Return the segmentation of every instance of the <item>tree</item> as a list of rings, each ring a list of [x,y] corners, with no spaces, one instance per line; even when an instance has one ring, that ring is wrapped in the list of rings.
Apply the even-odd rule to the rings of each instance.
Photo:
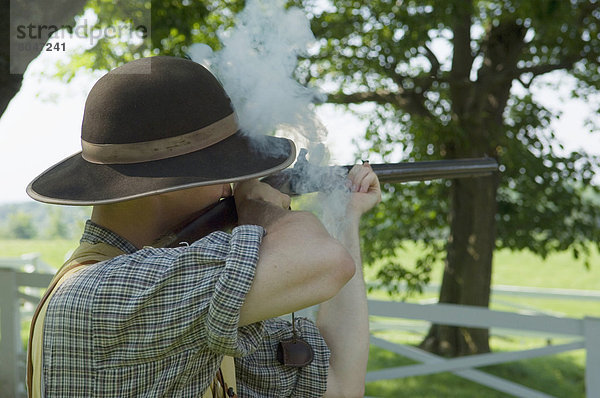
[[[20,71],[24,71],[26,67],[40,52],[32,51],[20,52],[18,57],[11,58],[11,39],[15,38],[17,31],[11,28],[21,25],[27,27],[31,24],[37,26],[51,25],[62,26],[68,23],[74,24],[74,17],[80,13],[87,0],[49,0],[35,2],[20,0],[0,0],[0,116],[3,114],[10,101],[20,89],[23,77],[22,73],[10,73],[10,65],[18,62]],[[34,40],[27,38],[27,44],[39,47],[48,39],[39,37]]]
[[[493,176],[413,185],[389,186],[384,205],[370,216],[364,236],[365,252],[370,260],[392,256],[406,239],[422,241],[427,249],[413,268],[391,261],[378,273],[382,282],[393,290],[396,281],[404,277],[414,289],[429,278],[430,263],[444,255],[445,266],[439,302],[488,306],[494,248],[529,249],[542,256],[556,250],[572,249],[574,254],[587,253],[590,242],[599,242],[600,207],[588,198],[600,192],[591,182],[599,160],[584,153],[558,154],[550,122],[558,116],[534,101],[530,89],[544,74],[563,70],[578,81],[572,95],[587,97],[599,90],[600,3],[593,1],[526,0],[494,1],[484,0],[404,1],[381,0],[364,3],[347,0],[332,0],[328,9],[322,13],[308,0],[302,3],[313,12],[312,27],[320,42],[320,51],[304,69],[304,80],[331,86],[328,102],[350,107],[354,104],[374,103],[366,136],[373,151],[387,157],[400,148],[406,160],[491,156],[500,160],[502,173]],[[488,331],[433,325],[422,345],[430,350],[447,356],[489,351]]]
[[[73,56],[70,62],[61,68],[59,74],[68,79],[73,77],[78,68],[84,67],[99,70],[110,70],[124,63],[143,56],[162,55],[185,57],[188,46],[193,43],[200,42],[207,44],[215,50],[219,49],[220,43],[217,37],[217,32],[230,26],[233,22],[235,14],[243,8],[244,2],[240,0],[218,1],[207,0],[182,2],[166,0],[151,0],[149,9],[151,25],[149,39],[141,44],[128,44],[121,42],[117,45],[110,40],[102,39],[95,41],[94,46],[80,54]],[[147,2],[142,0],[131,0],[115,2],[100,0],[89,0],[86,8],[94,11],[98,19],[93,27],[112,26],[128,19],[145,7]]]
[[[59,77],[72,78],[77,70],[81,68],[108,70],[140,56],[161,55],[183,56],[187,45],[200,40],[218,49],[219,42],[216,37],[216,31],[231,24],[233,15],[243,7],[243,2],[239,0],[226,1],[198,1],[176,2],[165,0],[124,0],[117,2],[102,0],[49,0],[35,2],[20,0],[0,0],[0,116],[20,89],[24,73],[10,73],[10,64],[19,63],[18,69],[24,71],[29,63],[40,54],[31,50],[11,59],[11,40],[18,34],[16,27],[22,25],[27,33],[29,25],[33,26],[35,38],[27,37],[26,42],[32,46],[41,48],[48,38],[49,29],[43,28],[43,35],[36,34],[38,28],[51,26],[64,27],[75,26],[75,17],[82,15],[87,8],[96,12],[98,19],[92,27],[105,28],[133,19],[142,20],[150,31],[150,38],[142,43],[117,43],[106,38],[95,40],[92,48],[76,56],[67,64],[60,68]]]
[[[366,134],[373,150],[386,158],[400,147],[406,160],[483,156],[495,156],[503,165],[502,175],[467,180],[387,186],[385,205],[372,213],[365,226],[364,240],[366,259],[389,258],[406,239],[424,242],[426,250],[413,268],[391,261],[379,274],[381,282],[393,290],[398,280],[405,278],[414,289],[428,279],[431,262],[445,256],[446,267],[439,301],[484,306],[489,302],[492,254],[495,248],[530,249],[541,255],[571,247],[574,253],[586,253],[590,242],[600,242],[600,206],[589,198],[599,194],[599,188],[590,184],[598,160],[585,154],[560,155],[555,149],[549,123],[556,115],[533,100],[530,90],[543,75],[560,69],[579,81],[574,95],[585,96],[598,91],[600,43],[598,37],[599,4],[594,1],[527,0],[495,1],[487,0],[407,1],[377,0],[366,3],[346,0],[331,0],[325,10],[315,7],[311,0],[298,2],[311,13],[312,26],[321,46],[318,54],[303,64],[297,75],[307,83],[331,87],[328,101],[345,107],[366,103],[374,104],[374,110],[366,116],[371,123]],[[101,40],[85,54],[75,58],[68,68],[85,66],[107,69],[140,55],[159,54],[183,55],[188,44],[202,40],[218,50],[219,43],[215,32],[230,25],[234,14],[244,3],[239,1],[172,2],[157,0],[151,2],[152,28],[149,47],[116,48]],[[433,326],[425,342],[430,350],[449,355],[489,351],[487,331]],[[128,17],[127,4],[94,0],[89,3],[98,15],[99,25]],[[448,48],[448,55],[438,49]]]
[[[8,223],[8,235],[13,238],[20,239],[31,239],[38,235],[33,223],[33,218],[30,214],[20,211],[9,216]]]
[[[65,239],[70,237],[69,224],[65,221],[63,213],[62,208],[58,207],[53,207],[49,209],[48,220],[48,226],[45,232],[45,236],[52,239]]]

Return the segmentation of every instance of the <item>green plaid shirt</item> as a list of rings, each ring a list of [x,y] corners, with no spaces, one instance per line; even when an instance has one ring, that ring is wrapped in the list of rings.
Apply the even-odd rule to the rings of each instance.
[[[279,341],[292,335],[290,323],[280,319],[274,319],[238,328],[239,312],[253,279],[264,229],[248,225],[235,228],[231,234],[216,232],[188,246],[172,249],[150,247],[139,250],[125,240],[88,220],[82,240],[93,244],[101,242],[114,246],[128,254],[100,263],[90,265],[67,280],[59,287],[48,305],[44,328],[43,374],[46,397],[200,397],[213,378],[224,355],[235,356],[238,396],[243,397],[319,397],[325,392],[329,357],[329,350],[315,325],[307,319],[298,319],[297,328],[314,349],[316,359],[304,368],[283,367],[276,359],[276,348]]]

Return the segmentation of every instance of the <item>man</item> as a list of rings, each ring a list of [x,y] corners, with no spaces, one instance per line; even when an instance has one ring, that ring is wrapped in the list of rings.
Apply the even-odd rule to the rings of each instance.
[[[295,159],[292,141],[266,136],[260,146],[238,129],[230,100],[211,72],[191,61],[170,57],[154,57],[134,61],[110,72],[98,81],[87,98],[82,127],[82,151],[47,170],[30,184],[27,191],[34,199],[50,203],[95,206],[77,251],[55,279],[36,316],[30,347],[30,395],[52,397],[223,396],[268,397],[363,396],[368,348],[368,318],[358,242],[359,217],[381,200],[378,179],[368,165],[355,166],[348,175],[352,196],[347,208],[343,236],[336,241],[311,213],[289,211],[290,198],[256,179],[287,167]],[[217,231],[202,239],[174,249],[152,248],[153,242],[198,211],[234,193],[239,225],[229,234]],[[313,360],[291,366],[277,354],[283,342],[303,338],[312,348]],[[303,318],[292,324],[275,317],[321,303],[316,325]],[[235,357],[235,380],[223,374],[228,365],[223,356]],[[263,148],[275,148],[272,154],[265,153]]]

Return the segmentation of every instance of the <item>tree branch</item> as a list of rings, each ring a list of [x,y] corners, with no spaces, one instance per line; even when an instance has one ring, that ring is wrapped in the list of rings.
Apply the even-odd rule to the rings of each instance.
[[[470,37],[472,10],[472,3],[469,1],[460,3],[455,1],[455,11],[452,29],[453,33],[452,45],[453,43],[453,56],[450,74],[451,83],[450,86],[450,95],[454,112],[460,115],[465,113],[469,105],[470,96],[464,92],[470,87],[470,75],[474,58],[471,49],[471,35]]]
[[[471,2],[464,2],[465,4],[455,7],[455,15],[452,29],[453,31],[453,52],[452,67],[451,67],[453,78],[457,80],[468,80],[470,76],[470,72],[472,67],[473,57],[471,46],[471,38],[470,34],[471,28],[472,6]]]
[[[408,92],[400,94],[392,92],[388,90],[377,90],[370,92],[357,92],[349,94],[339,93],[333,93],[328,95],[327,102],[335,104],[356,104],[368,102],[374,102],[381,105],[390,104],[408,113],[426,117],[432,117],[431,113],[426,109],[422,102],[418,100],[415,96],[423,97],[415,93]]]
[[[582,48],[578,54],[571,53],[564,56],[558,63],[550,64],[536,65],[531,67],[519,68],[516,71],[516,77],[529,73],[533,74],[532,80],[537,76],[555,71],[555,70],[568,69],[572,68],[576,62],[585,56]],[[575,27],[580,35],[582,29],[585,25],[584,19],[591,15],[596,10],[600,9],[600,3],[584,3],[580,9],[576,21]]]
[[[332,93],[327,95],[327,102],[337,104],[355,104],[367,102],[374,102],[380,104],[394,103],[396,99],[396,96],[387,90],[379,90],[372,92],[357,92],[349,94],[339,93]]]
[[[52,25],[61,26],[67,23],[73,25],[73,17],[81,13],[87,0],[47,0],[43,2],[33,2],[0,0],[0,117],[4,113],[10,101],[20,89],[23,77],[22,73],[33,59],[39,55],[39,51],[18,51],[11,55],[10,48],[11,36],[17,33],[10,30],[11,26],[24,26],[35,25],[38,29],[42,26],[46,27]],[[39,49],[47,41],[41,34],[39,38],[28,38],[26,44]],[[11,73],[11,65],[19,73]]]
[[[425,55],[429,61],[431,65],[431,67],[430,74],[432,78],[437,76],[439,72],[441,66],[439,61],[436,56],[430,48],[429,48],[426,44],[420,47],[425,51]]]
[[[533,74],[533,78],[534,77],[551,72],[556,70],[567,69],[571,68],[579,57],[570,56],[572,57],[567,57],[562,61],[558,63],[554,64],[550,64],[536,65],[531,67],[517,68],[516,71],[516,75],[520,76],[524,74]]]

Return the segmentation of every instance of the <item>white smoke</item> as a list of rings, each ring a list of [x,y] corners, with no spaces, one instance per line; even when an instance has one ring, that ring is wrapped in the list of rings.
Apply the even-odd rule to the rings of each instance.
[[[219,36],[223,46],[222,50],[214,52],[205,44],[195,44],[190,47],[189,54],[193,60],[206,66],[217,75],[232,100],[242,130],[246,133],[259,137],[269,133],[288,137],[301,144],[322,142],[327,132],[316,116],[312,104],[314,98],[321,96],[317,91],[299,84],[293,76],[298,63],[298,56],[307,55],[307,49],[315,41],[308,20],[301,10],[294,8],[285,9],[283,0],[250,0],[243,11],[237,17],[235,26]]]
[[[232,101],[242,131],[253,136],[259,144],[263,142],[260,138],[267,134],[281,136],[292,139],[298,147],[307,147],[310,164],[325,165],[329,158],[329,154],[324,145],[327,131],[316,115],[312,101],[323,96],[317,90],[303,86],[294,78],[299,56],[307,55],[308,49],[315,41],[308,19],[299,8],[286,8],[283,0],[248,0],[244,10],[238,15],[234,26],[219,36],[223,46],[222,50],[214,52],[207,45],[198,43],[189,47],[189,54],[192,59],[208,68],[218,77]],[[329,232],[335,236],[343,217],[349,196],[344,189],[329,189],[325,196],[311,202],[310,209],[320,215]],[[344,187],[345,172],[339,171],[337,181],[332,181],[332,187]],[[306,178],[313,179],[323,177],[314,172]],[[260,145],[260,151],[269,151],[268,147]]]

